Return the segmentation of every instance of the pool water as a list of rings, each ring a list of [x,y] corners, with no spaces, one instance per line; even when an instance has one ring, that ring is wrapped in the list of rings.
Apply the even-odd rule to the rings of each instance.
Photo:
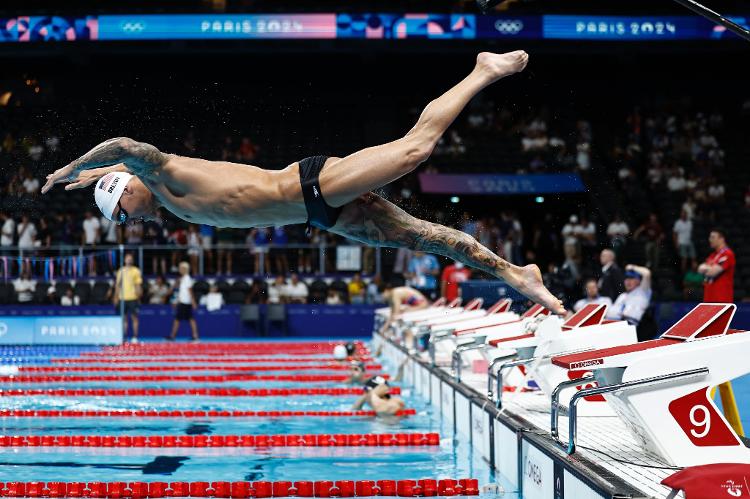
[[[495,476],[488,463],[473,452],[467,438],[454,435],[452,423],[442,421],[439,413],[409,387],[401,386],[406,407],[416,409],[416,415],[403,418],[380,418],[363,416],[225,417],[0,417],[0,434],[6,435],[226,435],[440,433],[440,446],[366,447],[308,447],[136,448],[90,447],[0,447],[0,482],[23,481],[116,481],[120,482],[241,481],[360,480],[441,478],[477,478],[480,485],[499,483],[507,490],[507,483]],[[250,363],[237,360],[210,363],[134,362],[68,364],[51,361],[62,358],[76,358],[92,348],[6,348],[0,349],[0,363],[5,366],[0,374],[0,389],[157,388],[302,388],[351,386],[337,381],[230,381],[218,382],[155,380],[114,381],[88,380],[75,381],[41,380],[46,376],[118,376],[117,372],[89,370],[96,367],[123,366],[130,368],[186,365],[205,367],[205,370],[129,371],[121,375],[171,376],[224,375],[232,371],[212,371],[213,366],[243,366],[242,374],[277,375],[345,375],[348,371],[322,370],[318,368],[263,371],[252,371],[250,366],[296,366],[281,362]],[[357,395],[326,396],[316,395],[259,397],[167,396],[116,396],[94,397],[43,395],[0,396],[0,410],[146,410],[349,411]],[[29,366],[88,367],[86,372],[26,372],[22,369]],[[40,377],[32,382],[15,382],[8,375],[16,367],[22,367],[18,375]],[[394,375],[397,368],[386,363],[381,371]],[[330,361],[330,357],[309,357],[322,363]],[[502,497],[515,498],[515,493],[507,492]]]

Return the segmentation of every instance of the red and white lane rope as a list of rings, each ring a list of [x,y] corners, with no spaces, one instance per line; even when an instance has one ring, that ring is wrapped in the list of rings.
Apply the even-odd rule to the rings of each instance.
[[[170,365],[163,365],[151,366],[147,365],[115,366],[104,365],[100,366],[81,365],[77,366],[21,366],[17,369],[20,374],[33,373],[61,374],[75,372],[145,372],[210,371],[257,372],[286,371],[315,370],[347,371],[352,368],[350,364],[310,364],[310,365],[248,366],[240,365],[236,366],[228,365],[209,365],[205,366],[195,365],[182,366]],[[378,371],[383,369],[381,364],[365,364],[365,370],[370,371]]]
[[[42,375],[32,376],[0,376],[0,383],[14,384],[69,383],[106,382],[168,382],[201,383],[252,382],[260,381],[275,382],[343,382],[348,380],[350,376],[342,375],[263,375],[229,374],[227,375],[100,375],[79,375],[57,376]],[[382,377],[388,379],[389,375],[381,373]],[[369,376],[375,375],[372,372]]]
[[[283,497],[362,497],[389,496],[412,497],[451,496],[470,496],[479,494],[478,479],[423,479],[419,480],[376,480],[298,481],[214,482],[204,481],[182,482],[0,482],[0,497],[59,497],[78,498],[84,497],[101,498],[127,498],[138,499],[172,497],[258,498]]]
[[[54,364],[64,364],[68,365],[83,364],[110,364],[115,363],[119,364],[154,363],[204,363],[211,364],[252,363],[256,361],[250,357],[234,356],[186,356],[182,357],[153,355],[155,356],[121,357],[65,358],[57,358],[49,360]],[[331,365],[328,358],[317,358],[313,361],[327,365]],[[347,367],[351,364],[349,361],[343,361],[338,365]],[[269,363],[275,361],[264,358],[264,362]]]
[[[256,435],[122,435],[115,436],[103,435],[30,435],[13,436],[0,435],[0,447],[108,447],[131,448],[165,448],[245,447],[345,447],[378,446],[382,447],[403,446],[436,446],[440,444],[439,433],[401,433],[399,434],[352,434]]]
[[[100,410],[69,410],[21,409],[6,409],[0,411],[0,417],[32,417],[63,418],[78,417],[82,418],[101,417],[111,418],[116,417],[155,418],[205,418],[232,417],[236,418],[259,417],[279,418],[284,417],[373,417],[377,415],[374,411],[249,411],[235,410],[231,411],[221,410],[147,410],[112,410],[108,411]],[[416,410],[409,408],[396,413],[395,416],[411,416],[416,414]]]
[[[207,388],[169,389],[165,388],[153,389],[142,389],[16,389],[0,390],[0,396],[31,396],[42,395],[63,397],[68,396],[142,396],[146,397],[153,396],[201,396],[224,397],[261,397],[284,396],[311,396],[326,395],[331,396],[362,395],[362,388],[294,388],[260,389],[220,388]],[[400,394],[400,387],[391,387],[390,394]]]

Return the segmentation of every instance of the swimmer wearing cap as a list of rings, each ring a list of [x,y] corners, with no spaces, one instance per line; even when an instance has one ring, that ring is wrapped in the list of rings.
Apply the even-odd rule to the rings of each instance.
[[[381,295],[390,308],[390,313],[388,319],[381,328],[380,333],[387,334],[392,324],[405,312],[423,309],[428,307],[429,302],[423,294],[414,288],[406,286],[394,287],[387,285]]]
[[[376,376],[368,379],[364,386],[364,394],[352,405],[352,410],[360,410],[364,404],[368,404],[376,413],[379,416],[391,416],[403,410],[405,406],[404,401],[400,398],[389,393],[390,387],[387,381],[381,376]]]
[[[94,194],[96,203],[106,218],[121,223],[139,219],[152,220],[161,206],[190,223],[235,228],[266,227],[305,223],[372,246],[402,247],[444,255],[501,279],[532,300],[559,314],[565,313],[562,303],[545,288],[537,265],[516,266],[504,260],[470,236],[458,230],[415,218],[372,192],[413,171],[428,158],[443,134],[471,99],[484,88],[503,78],[524,70],[529,56],[521,50],[505,54],[479,53],[472,71],[460,82],[426,107],[414,127],[403,137],[391,142],[359,151],[343,158],[315,156],[294,163],[279,171],[223,161],[212,161],[163,153],[152,145],[123,137],[107,140],[66,166],[49,175],[41,193],[46,193],[57,183],[69,183],[65,189],[83,188],[95,183]]]
[[[361,385],[365,382],[367,377],[366,370],[366,366],[364,362],[360,361],[352,361],[350,367],[350,373],[349,377],[346,382],[348,384],[357,384]]]

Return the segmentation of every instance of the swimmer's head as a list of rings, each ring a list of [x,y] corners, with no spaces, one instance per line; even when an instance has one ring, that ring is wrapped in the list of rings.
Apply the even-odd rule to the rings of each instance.
[[[95,202],[104,216],[109,220],[122,224],[130,220],[142,219],[147,220],[154,218],[157,207],[152,192],[136,177],[126,172],[113,172],[102,177],[97,183],[94,190]]]
[[[347,357],[347,350],[345,346],[341,344],[334,346],[334,348],[333,355],[335,360],[345,360]]]
[[[365,363],[361,361],[353,361],[351,364],[351,369],[354,374],[358,374],[360,375],[365,373],[366,367]]]
[[[381,376],[374,376],[366,381],[364,385],[364,392],[368,392],[382,385],[389,386],[387,380]]]
[[[348,356],[354,356],[356,353],[356,346],[354,342],[347,342],[345,346],[347,353]]]

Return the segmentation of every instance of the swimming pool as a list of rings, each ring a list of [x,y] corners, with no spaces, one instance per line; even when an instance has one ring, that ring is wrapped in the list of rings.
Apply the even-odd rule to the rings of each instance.
[[[480,486],[498,481],[488,463],[472,450],[468,440],[454,436],[452,423],[442,421],[440,415],[408,386],[401,386],[401,395],[414,413],[406,417],[376,418],[367,412],[352,414],[351,406],[360,390],[339,381],[348,372],[331,363],[330,355],[312,355],[296,344],[280,343],[279,348],[290,347],[286,355],[268,347],[262,357],[252,357],[252,343],[224,353],[207,348],[202,352],[193,345],[145,346],[141,356],[134,347],[103,351],[89,348],[3,348],[0,407],[0,482],[265,482],[401,480],[410,479],[477,479]],[[376,359],[367,361],[369,372],[396,373],[396,366],[382,365]],[[96,488],[84,493],[98,495]],[[123,389],[137,392],[124,395]]]

